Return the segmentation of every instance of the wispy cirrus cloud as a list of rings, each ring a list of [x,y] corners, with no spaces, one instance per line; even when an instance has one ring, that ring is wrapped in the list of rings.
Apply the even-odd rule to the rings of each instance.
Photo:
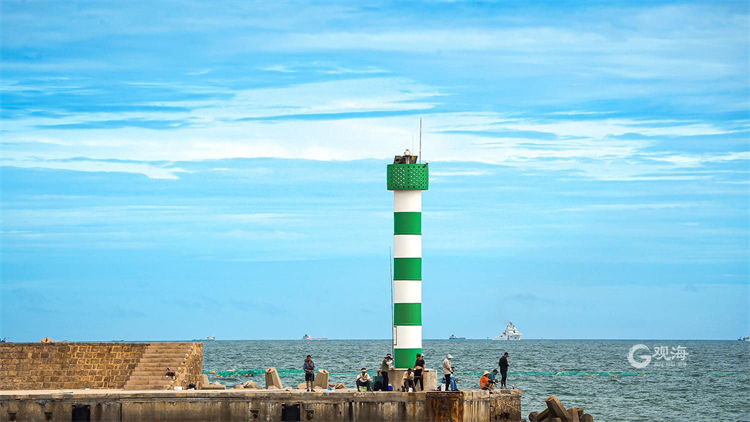
[[[390,72],[384,69],[372,66],[362,67],[347,67],[332,63],[323,63],[314,61],[309,63],[278,64],[269,66],[261,67],[260,70],[271,72],[285,73],[287,74],[307,72],[328,75],[362,75],[385,74]]]
[[[423,145],[426,159],[438,161],[475,161],[537,170],[574,171],[586,177],[615,180],[633,178],[658,180],[667,177],[685,179],[686,175],[669,173],[684,168],[698,168],[706,164],[749,160],[746,152],[699,154],[671,151],[655,152],[652,147],[661,140],[738,133],[736,129],[691,121],[619,119],[604,118],[553,122],[488,113],[449,113],[431,112],[427,109],[420,113],[426,117]],[[369,115],[365,111],[361,117],[348,113],[306,114],[311,111],[350,109],[333,102],[319,106],[314,104],[287,120],[278,115],[223,122],[219,127],[213,124],[219,108],[207,102],[190,114],[189,122],[165,131],[154,127],[126,126],[118,122],[107,128],[108,121],[48,125],[45,135],[54,140],[46,156],[62,159],[66,154],[87,155],[94,161],[117,157],[136,161],[169,160],[186,161],[208,159],[267,157],[324,160],[359,159],[386,157],[406,147],[414,148],[417,135],[415,117],[395,115]],[[28,157],[31,151],[23,151],[23,129],[8,134],[17,144],[8,156],[20,166],[54,166]],[[111,165],[111,171],[133,170],[155,177],[177,177],[180,170],[116,163]],[[367,110],[401,104],[375,97],[360,102],[359,109]],[[96,165],[79,163],[54,164],[55,168],[75,168],[104,169],[110,164],[102,161]],[[120,139],[115,143],[107,138],[110,131],[117,131]],[[238,101],[233,107],[245,114]]]
[[[408,13],[386,13],[374,8],[325,4],[309,7],[298,5],[297,15],[287,13],[288,4],[261,5],[231,2],[216,11],[194,2],[173,10],[156,25],[150,9],[164,7],[136,1],[126,8],[93,7],[48,3],[49,12],[36,16],[21,4],[11,4],[3,11],[4,67],[11,73],[2,82],[4,106],[3,132],[5,165],[48,166],[71,157],[88,157],[92,163],[63,164],[68,169],[131,171],[159,178],[178,178],[181,172],[152,163],[245,157],[266,157],[329,160],[384,158],[417,142],[417,117],[424,117],[425,157],[440,161],[476,161],[531,171],[567,172],[569,176],[603,180],[662,181],[712,177],[707,174],[684,174],[685,169],[699,170],[746,161],[742,144],[726,141],[726,151],[709,153],[682,146],[682,139],[739,137],[748,132],[747,105],[747,9],[732,5],[666,4],[636,7],[628,4],[584,5],[555,10],[556,16],[540,14],[535,8],[449,3],[429,8],[418,21]],[[94,51],[101,51],[103,40],[117,40],[104,61]],[[169,34],[156,44],[143,41]],[[190,52],[177,47],[190,40]],[[133,62],[153,65],[135,69]],[[134,161],[127,165],[110,159]]]
[[[173,167],[154,165],[147,162],[121,162],[110,160],[85,159],[72,161],[68,160],[53,160],[34,158],[30,157],[28,158],[0,158],[0,166],[5,166],[21,168],[39,168],[90,172],[113,173],[132,173],[141,174],[154,179],[177,179],[179,174],[185,172],[184,169]]]
[[[707,203],[701,203],[685,201],[679,202],[665,202],[643,203],[626,203],[604,204],[590,204],[580,207],[557,209],[550,212],[583,212],[587,211],[591,212],[610,211],[641,211],[662,210],[673,209],[696,208],[706,207]]]

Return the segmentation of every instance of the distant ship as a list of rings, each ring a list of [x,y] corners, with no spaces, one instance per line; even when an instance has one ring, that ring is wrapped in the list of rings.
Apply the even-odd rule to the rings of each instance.
[[[193,339],[192,341],[196,342],[205,341],[215,341],[215,336],[211,335],[203,339]]]
[[[305,334],[302,338],[302,340],[320,341],[321,340],[328,340],[328,338],[314,338],[309,335],[310,334]]]
[[[750,336],[744,336],[746,337],[742,337],[738,338],[738,342],[739,341],[747,342],[750,341]]]
[[[467,338],[465,337],[458,337],[454,335],[456,334],[453,334],[447,339],[452,340],[464,340]]]
[[[501,335],[493,338],[493,340],[521,340],[523,335],[517,328],[511,320]]]

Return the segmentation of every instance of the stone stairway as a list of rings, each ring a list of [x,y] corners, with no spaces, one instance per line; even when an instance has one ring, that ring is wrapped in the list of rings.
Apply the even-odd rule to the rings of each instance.
[[[165,390],[172,389],[174,384],[174,379],[165,375],[167,367],[179,374],[186,362],[188,356],[193,347],[192,343],[151,343],[147,347],[138,363],[123,388],[126,390]]]

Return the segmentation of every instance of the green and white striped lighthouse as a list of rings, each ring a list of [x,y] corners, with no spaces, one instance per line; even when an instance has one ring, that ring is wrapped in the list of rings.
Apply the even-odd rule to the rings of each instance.
[[[421,315],[422,293],[422,235],[421,230],[422,190],[428,190],[428,164],[417,163],[417,157],[406,150],[403,156],[395,156],[394,163],[387,166],[387,189],[394,191],[394,239],[393,294],[393,324],[394,368],[412,368],[417,353],[422,353],[422,320]]]

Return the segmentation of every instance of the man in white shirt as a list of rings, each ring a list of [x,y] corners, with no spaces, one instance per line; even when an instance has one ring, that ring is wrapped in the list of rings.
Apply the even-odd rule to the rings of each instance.
[[[414,375],[411,368],[408,368],[403,377],[403,391],[407,392],[414,391],[416,390],[416,386],[414,380]]]
[[[356,380],[357,390],[360,391],[360,387],[366,387],[366,391],[372,391],[371,388],[371,376],[366,372],[366,368],[362,368],[361,371]]]
[[[451,363],[452,355],[448,354],[444,360],[442,366],[446,387],[446,391],[450,391],[450,388],[452,369]]]

